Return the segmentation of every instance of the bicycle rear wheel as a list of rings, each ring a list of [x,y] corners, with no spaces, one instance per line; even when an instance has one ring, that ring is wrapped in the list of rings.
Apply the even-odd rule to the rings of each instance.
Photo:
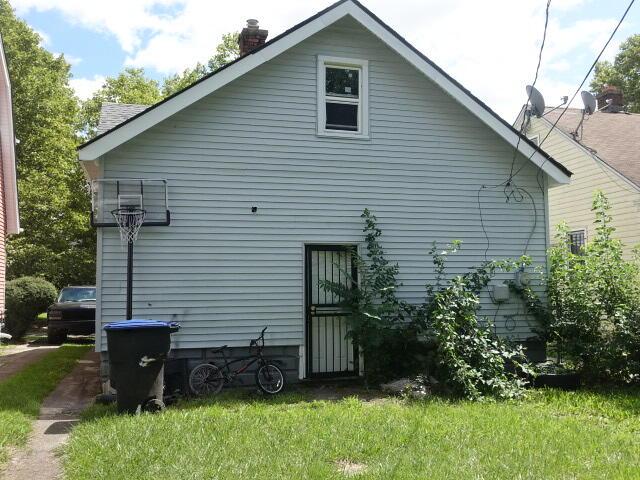
[[[192,393],[198,396],[209,395],[214,395],[220,392],[224,384],[224,377],[221,370],[215,365],[207,363],[196,366],[191,372],[189,376],[189,386]]]
[[[285,378],[280,368],[273,364],[263,364],[256,372],[256,383],[263,392],[271,395],[279,393],[284,388]]]

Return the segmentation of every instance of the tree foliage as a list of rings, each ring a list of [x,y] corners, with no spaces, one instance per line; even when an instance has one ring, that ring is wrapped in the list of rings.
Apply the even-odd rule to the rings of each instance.
[[[622,89],[625,99],[626,105],[630,112],[640,113],[640,33],[627,38],[621,45],[613,63],[607,61],[599,62],[596,66],[594,76],[590,86],[593,91],[600,92],[605,84],[616,86]]]
[[[595,236],[577,255],[570,252],[567,224],[561,224],[558,229],[557,245],[550,250],[550,271],[548,281],[549,313],[547,317],[546,336],[560,354],[561,359],[571,362],[584,373],[587,381],[607,381],[640,382],[640,266],[637,260],[628,261],[623,258],[623,246],[620,240],[616,239],[608,200],[602,192],[596,192],[593,202],[596,228]]]
[[[41,46],[41,37],[15,14],[7,0],[0,0],[0,28],[7,57],[13,93],[15,132],[20,142],[17,146],[17,169],[21,226],[24,232],[11,238],[8,243],[8,279],[31,275],[44,277],[59,287],[71,284],[93,284],[95,280],[95,231],[89,226],[90,198],[88,188],[77,159],[76,146],[95,135],[102,103],[106,101],[122,103],[153,104],[232,59],[238,55],[237,35],[227,33],[206,66],[200,65],[160,82],[147,78],[143,69],[128,68],[115,77],[108,78],[102,87],[87,101],[80,103],[69,86],[70,66],[62,55],[54,55]]]
[[[175,74],[164,79],[162,87],[162,95],[165,97],[172,95],[190,85],[206,75],[215,71],[235,59],[239,56],[239,46],[237,40],[238,36],[237,32],[223,34],[221,43],[216,48],[216,53],[208,61],[206,65],[197,62],[195,67],[186,69],[180,74]]]
[[[7,0],[0,0],[0,28],[6,53],[13,94],[15,133],[19,142],[16,147],[20,218],[24,232],[8,239],[8,275],[9,279],[27,275],[41,275],[58,286],[70,283],[93,283],[95,276],[95,235],[88,223],[89,197],[80,167],[76,159],[77,136],[74,128],[78,111],[77,101],[69,85],[70,67],[62,55],[55,56],[41,46],[41,37],[23,21],[17,18]]]
[[[101,107],[104,102],[151,105],[162,99],[158,82],[146,77],[143,68],[127,68],[116,77],[108,77],[100,89],[95,92],[91,97],[82,103],[79,129],[85,137],[90,138],[95,136],[99,120]]]
[[[95,136],[99,120],[101,106],[105,102],[151,105],[187,87],[201,78],[231,61],[239,55],[239,48],[237,42],[237,33],[228,33],[222,36],[222,42],[217,46],[215,55],[212,56],[206,64],[197,63],[193,68],[187,68],[181,73],[168,76],[161,82],[148,78],[143,68],[128,68],[115,77],[108,77],[102,87],[82,104],[78,129],[82,132],[86,140]]]

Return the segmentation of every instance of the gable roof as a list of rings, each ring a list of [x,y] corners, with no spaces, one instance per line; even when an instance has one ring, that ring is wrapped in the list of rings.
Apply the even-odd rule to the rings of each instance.
[[[105,102],[101,106],[99,122],[97,129],[97,134],[100,135],[113,129],[130,118],[146,110],[150,106],[146,105]]]
[[[16,170],[15,137],[13,126],[13,116],[10,79],[2,39],[0,35],[0,158],[2,162],[2,179],[4,190],[5,225],[7,234],[16,234],[20,232],[17,189]]]
[[[597,112],[590,116],[585,117],[579,137],[574,134],[582,116],[582,110],[570,108],[560,119],[556,127],[585,149],[592,155],[622,175],[640,189],[640,114]],[[543,118],[551,125],[557,121],[561,111],[557,110],[545,114]]]
[[[510,144],[528,157],[557,183],[568,183],[571,172],[516,130],[507,122],[392,29],[356,0],[341,0],[331,6],[281,34],[245,55],[198,80],[189,86],[87,142],[79,147],[79,160],[92,162],[111,150],[239,77],[297,44],[345,16],[349,15],[439,86]]]

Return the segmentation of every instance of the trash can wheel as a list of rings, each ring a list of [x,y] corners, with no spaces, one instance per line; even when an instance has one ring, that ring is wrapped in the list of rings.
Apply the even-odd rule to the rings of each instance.
[[[142,411],[149,413],[158,413],[162,412],[165,408],[165,404],[160,400],[154,397],[151,397],[145,401],[142,406]]]

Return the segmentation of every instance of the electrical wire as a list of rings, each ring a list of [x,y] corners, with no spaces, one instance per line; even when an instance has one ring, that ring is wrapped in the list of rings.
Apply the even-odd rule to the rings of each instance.
[[[486,231],[482,214],[482,208],[480,200],[480,193],[482,189],[491,188],[496,188],[502,186],[508,203],[511,199],[517,203],[522,202],[524,198],[522,195],[523,189],[517,186],[514,179],[528,164],[536,153],[540,151],[543,144],[548,138],[568,109],[570,105],[577,96],[606,49],[615,35],[636,0],[631,0],[624,13],[618,22],[607,41],[604,45],[580,84],[558,117],[544,137],[538,144],[526,161],[514,173],[513,170],[515,160],[526,123],[526,113],[524,114],[519,137],[514,152],[509,177],[503,182],[493,187],[482,185],[478,191],[478,207],[480,211],[481,222],[485,236],[487,244],[485,251],[485,262],[487,253],[490,247],[489,242],[489,237]],[[542,196],[543,202],[546,201],[543,183],[543,167],[548,160],[546,157],[543,162],[538,166],[538,170],[536,176],[536,180]],[[527,196],[531,199],[535,214],[534,229],[537,222],[537,208],[532,195],[527,192]],[[525,255],[534,233],[536,233],[532,230],[525,244]],[[544,36],[546,37],[546,29],[548,21],[548,12],[550,1],[547,5]],[[542,47],[538,58],[538,66],[534,83],[537,78],[539,65],[541,61]],[[544,38],[541,46],[544,47]]]
[[[533,81],[531,85],[532,87],[528,94],[526,104],[528,105],[531,99],[531,95],[538,80],[542,57],[546,41],[549,17],[551,0],[548,0],[546,5],[545,14],[545,20],[542,41],[538,56],[538,60]],[[510,178],[513,178],[513,171],[520,143],[522,138],[522,134],[525,128],[527,121],[527,116],[523,114],[523,119],[520,128],[520,134],[513,154],[510,172]]]
[[[540,151],[541,147],[550,135],[566,112],[573,101],[577,96],[588,79],[599,60],[610,43],[636,0],[631,0],[624,13],[606,42],[602,48],[578,87],[564,109],[562,111],[545,136],[538,144],[535,150],[528,158],[529,162],[534,155]],[[511,182],[514,177],[526,166],[528,162],[524,162],[520,168],[507,180],[507,183]],[[545,159],[539,167],[541,169],[548,160],[546,157]]]
[[[525,194],[531,199],[534,211],[534,224],[525,245],[524,254],[525,256],[537,225],[537,208],[532,195],[527,191],[517,186],[513,181],[515,164],[519,148],[520,143],[523,137],[523,133],[527,125],[528,118],[525,113],[523,117],[516,145],[514,149],[510,169],[508,180],[498,185],[494,186],[481,185],[476,194],[477,204],[481,225],[485,239],[486,245],[483,256],[485,261],[488,261],[488,252],[490,248],[490,240],[484,220],[481,197],[481,192],[486,189],[494,189],[502,186],[504,195],[507,202],[522,203],[525,198]],[[543,54],[546,43],[550,13],[551,0],[547,0],[545,11],[545,18],[541,45],[538,53],[538,57],[533,81],[531,85],[535,87],[539,77]],[[526,105],[530,104],[533,88],[528,93]],[[537,182],[540,187],[544,199],[544,193],[540,181]]]

